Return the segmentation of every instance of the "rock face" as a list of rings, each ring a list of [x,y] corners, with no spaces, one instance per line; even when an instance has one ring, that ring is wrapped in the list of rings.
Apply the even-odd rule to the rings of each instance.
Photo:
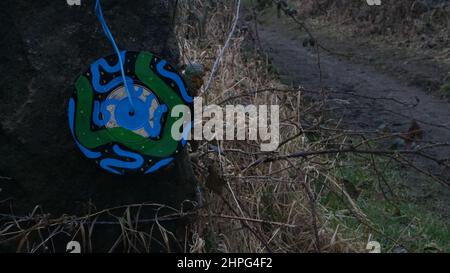
[[[6,211],[12,201],[16,214],[29,212],[35,205],[41,205],[45,211],[54,214],[80,214],[85,212],[84,205],[90,202],[100,209],[120,205],[147,202],[160,203],[179,208],[184,199],[194,200],[195,194],[195,180],[185,152],[173,166],[152,176],[121,177],[107,173],[85,158],[74,144],[68,127],[67,110],[68,100],[74,89],[74,80],[95,60],[114,53],[94,13],[94,0],[81,0],[82,6],[70,6],[64,1],[44,0],[40,1],[6,0],[0,2],[1,71],[0,82],[0,177],[0,213]],[[177,66],[178,52],[173,35],[173,2],[166,0],[110,0],[103,3],[104,16],[121,49],[133,51],[152,51]]]

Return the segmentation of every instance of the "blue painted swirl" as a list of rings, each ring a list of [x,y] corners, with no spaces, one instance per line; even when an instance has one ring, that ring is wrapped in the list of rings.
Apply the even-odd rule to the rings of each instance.
[[[101,93],[105,93],[118,86],[124,82],[123,78],[119,77],[115,78],[109,82],[104,84],[101,83],[100,67],[102,67],[106,72],[111,73],[116,73],[121,71],[121,66],[119,61],[115,66],[110,66],[106,60],[102,58],[91,64],[92,82],[94,88],[96,92]],[[133,81],[131,77],[126,77],[127,89],[129,86],[133,86]],[[124,59],[125,57],[126,51],[121,51],[121,58]],[[129,88],[128,90],[130,90],[134,88]]]
[[[111,115],[107,108],[108,106],[112,105],[116,105],[120,101],[113,99],[106,99],[105,101],[101,102],[95,100],[94,103],[93,111],[92,116],[93,114],[93,120],[96,125],[100,127],[104,126],[108,123],[111,118]]]
[[[164,60],[161,60],[157,65],[157,70],[161,75],[174,81],[177,85],[180,91],[185,102],[189,103],[193,103],[193,98],[189,95],[183,82],[180,76],[177,74],[167,70],[163,67],[168,63]]]
[[[154,111],[152,119],[153,119],[153,125],[150,125],[150,122],[145,122],[144,127],[145,131],[149,134],[150,137],[154,138],[160,135],[162,128],[162,119],[164,115],[164,114],[168,112],[168,108],[166,104],[162,104],[157,106],[157,107]],[[154,101],[157,100],[156,96],[152,93],[147,97],[146,104],[146,108],[149,109]]]
[[[192,128],[192,121],[190,121],[184,128],[181,141],[182,143],[183,148],[187,143],[188,134],[189,134]]]
[[[155,164],[144,173],[147,174],[148,174],[156,171],[165,166],[169,165],[174,159],[172,156],[171,158],[169,158],[161,160]]]
[[[133,159],[135,161],[124,161],[116,159],[108,158],[106,158],[100,161],[100,166],[105,169],[111,172],[121,175],[122,173],[113,168],[132,169],[137,169],[141,167],[144,162],[144,160],[142,156],[136,153],[128,151],[121,149],[118,145],[114,145],[113,147],[113,151],[118,155],[122,157]]]
[[[68,109],[69,123],[70,129],[75,142],[79,148],[85,155],[87,157],[91,159],[96,159],[102,156],[102,153],[98,152],[95,152],[91,151],[83,146],[78,142],[74,132],[75,112],[75,102],[73,98],[72,97],[69,101],[69,111]]]

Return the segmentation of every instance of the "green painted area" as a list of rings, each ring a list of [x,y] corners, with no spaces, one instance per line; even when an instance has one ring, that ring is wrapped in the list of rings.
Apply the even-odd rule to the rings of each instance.
[[[150,140],[129,130],[122,128],[108,128],[95,132],[90,129],[91,121],[93,100],[94,92],[89,81],[86,77],[81,76],[76,83],[77,95],[75,134],[82,145],[91,149],[116,141],[141,154],[156,157],[164,157],[171,156],[176,150],[178,146],[178,141],[174,140],[171,135],[171,126],[179,119],[170,116],[170,113],[167,116],[167,120],[163,129],[163,134],[159,140]],[[145,52],[138,55],[135,69],[137,77],[152,90],[158,97],[161,101],[167,105],[170,111],[174,107],[184,103],[174,90],[173,90],[149,68],[150,63],[153,57],[150,53]]]
[[[153,55],[148,52],[141,52],[136,60],[135,73],[141,82],[142,82],[146,85],[158,96],[159,100],[166,104],[170,112],[176,106],[185,104],[181,97],[149,68]],[[161,141],[156,144],[161,146],[158,148],[170,151],[169,154],[173,153],[177,148],[179,142],[173,139],[171,132],[173,124],[181,118],[173,117],[169,114],[167,116],[165,125],[163,129],[163,133],[161,136]]]

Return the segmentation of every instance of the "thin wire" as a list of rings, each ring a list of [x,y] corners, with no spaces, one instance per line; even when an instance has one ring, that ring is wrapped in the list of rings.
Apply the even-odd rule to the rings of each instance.
[[[100,0],[96,0],[95,11],[95,13],[99,20],[105,33],[105,34],[110,41],[118,57],[121,73],[127,95],[132,108],[134,110],[134,106],[131,94],[130,92],[129,83],[126,78],[125,72],[122,58],[121,53],[108,26],[105,21],[100,3]]]
[[[211,85],[217,71],[219,65],[223,57],[225,51],[228,47],[231,40],[235,32],[239,18],[240,12],[241,0],[238,0],[237,5],[237,9],[234,22],[233,23],[232,28],[227,39],[226,43],[225,43],[217,57],[212,69],[211,72],[209,79],[202,93],[206,93]]]

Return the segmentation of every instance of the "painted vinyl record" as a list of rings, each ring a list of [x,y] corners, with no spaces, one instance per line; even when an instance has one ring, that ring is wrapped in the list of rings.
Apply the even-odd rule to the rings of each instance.
[[[76,145],[86,157],[93,160],[103,169],[116,174],[149,174],[170,165],[186,144],[187,135],[190,130],[191,119],[181,132],[182,138],[177,141],[172,135],[171,130],[178,117],[171,117],[171,110],[178,105],[185,105],[192,111],[193,99],[187,92],[185,83],[176,69],[162,59],[149,52],[129,52],[121,51],[121,57],[126,78],[126,88],[122,76],[120,63],[117,55],[112,55],[98,60],[91,65],[89,70],[80,76],[76,82],[76,88],[70,99],[68,112],[70,129]]]

